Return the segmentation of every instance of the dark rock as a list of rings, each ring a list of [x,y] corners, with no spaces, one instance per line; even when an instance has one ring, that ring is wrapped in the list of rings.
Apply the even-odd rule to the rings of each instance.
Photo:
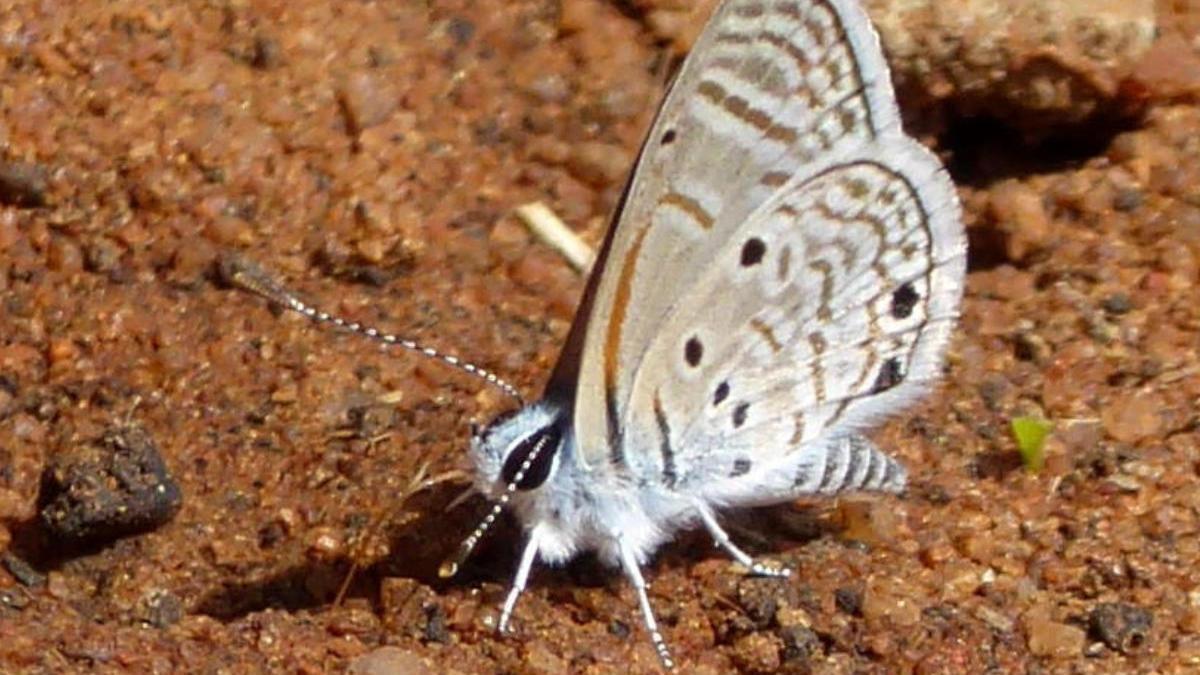
[[[1133,308],[1132,302],[1128,295],[1121,293],[1116,293],[1104,299],[1102,303],[1104,310],[1108,313],[1114,315],[1122,315],[1132,310]]]
[[[172,593],[165,591],[152,594],[144,601],[142,607],[141,618],[145,623],[156,628],[166,628],[179,622],[185,613],[183,604],[179,597]]]
[[[1152,613],[1142,608],[1124,603],[1101,603],[1094,608],[1089,616],[1089,632],[1093,638],[1102,642],[1111,649],[1127,654],[1136,653],[1146,644],[1153,621]]]
[[[824,648],[819,636],[812,629],[801,626],[791,626],[780,630],[779,635],[783,642],[783,661],[809,662],[821,656]]]
[[[0,161],[0,204],[25,208],[44,207],[47,203],[46,195],[47,187],[45,171],[42,167],[28,163]]]
[[[45,584],[45,576],[33,568],[29,563],[10,552],[5,552],[0,559],[6,570],[21,584],[27,587],[37,587]]]
[[[476,31],[476,27],[470,20],[460,17],[452,17],[449,22],[447,28],[448,33],[460,47],[466,45],[474,35]]]
[[[862,612],[863,596],[862,591],[847,587],[842,587],[835,590],[834,596],[835,604],[840,611],[852,616],[860,616]]]
[[[774,619],[782,598],[781,593],[783,586],[777,580],[767,577],[747,576],[742,579],[738,585],[738,604],[745,610],[746,614],[758,628],[768,627]]]
[[[41,520],[50,535],[61,542],[72,544],[103,545],[123,536],[149,530],[169,521],[181,506],[181,492],[167,470],[158,450],[145,432],[135,427],[112,428],[96,440],[80,443],[62,452],[53,459],[43,474],[39,503]]]

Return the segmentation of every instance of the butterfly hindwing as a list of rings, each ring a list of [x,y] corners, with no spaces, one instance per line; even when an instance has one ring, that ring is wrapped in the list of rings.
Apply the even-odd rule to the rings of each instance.
[[[624,423],[631,446],[656,449],[629,460],[641,475],[658,475],[676,489],[729,492],[749,474],[778,476],[781,463],[815,461],[837,440],[909,402],[936,376],[961,293],[965,249],[953,185],[930,153],[908,138],[896,134],[812,164],[752,214],[716,256],[702,278],[683,294],[645,354]],[[812,486],[800,477],[781,490],[800,492]]]

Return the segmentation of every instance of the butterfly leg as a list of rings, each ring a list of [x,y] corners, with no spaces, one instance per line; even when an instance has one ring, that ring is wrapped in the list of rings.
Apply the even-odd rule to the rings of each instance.
[[[624,541],[618,537],[617,541],[623,567],[627,577],[634,587],[637,594],[645,626],[649,634],[654,647],[664,668],[669,671],[674,669],[675,665],[665,641],[658,627],[647,593],[647,586],[642,576],[635,554]]]
[[[762,576],[785,578],[790,576],[791,570],[787,568],[756,561],[734,543],[717,521],[715,515],[709,507],[702,502],[696,501],[694,504],[710,534],[718,546],[725,550],[735,561],[749,569],[751,574]]]
[[[507,632],[509,623],[518,598],[525,590],[532,566],[536,559],[538,553],[540,541],[540,530],[537,526],[530,531],[529,539],[522,554],[514,580],[513,584],[505,600],[497,626],[498,632],[503,633]]]

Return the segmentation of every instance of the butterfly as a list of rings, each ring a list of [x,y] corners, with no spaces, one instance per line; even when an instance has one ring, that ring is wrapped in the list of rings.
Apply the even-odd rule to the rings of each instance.
[[[800,496],[858,490],[901,491],[906,479],[905,469],[861,433],[915,401],[935,381],[957,317],[964,284],[966,246],[956,189],[936,156],[904,133],[880,44],[865,12],[855,0],[726,0],[719,5],[676,75],[645,141],[601,250],[564,348],[540,400],[499,418],[473,434],[470,449],[478,489],[495,500],[492,508],[441,571],[452,576],[505,508],[523,524],[525,544],[497,625],[505,631],[535,562],[560,565],[585,551],[622,570],[636,591],[645,627],[665,668],[675,665],[653,614],[641,568],[658,548],[684,527],[704,526],[722,549],[753,573],[787,577],[787,570],[754,560],[731,540],[718,521],[721,509],[782,503]],[[485,378],[517,397],[515,389],[493,374],[427,347],[318,311],[259,280],[258,291],[312,317],[435,357]]]

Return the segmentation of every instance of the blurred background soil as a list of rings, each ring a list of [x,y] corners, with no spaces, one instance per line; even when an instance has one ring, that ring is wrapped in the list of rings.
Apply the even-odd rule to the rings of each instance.
[[[701,25],[707,8],[676,0],[17,2],[0,0],[0,667],[3,672],[654,673],[658,667],[624,580],[586,559],[561,570],[539,569],[517,612],[515,637],[496,637],[493,624],[517,557],[517,528],[502,525],[454,581],[439,581],[435,570],[485,510],[480,499],[446,510],[465,485],[467,430],[512,405],[499,394],[434,363],[313,326],[221,281],[221,262],[250,259],[323,308],[431,342],[537,392],[563,340],[584,280],[556,253],[530,238],[512,209],[541,199],[592,244],[598,241],[671,68]],[[651,565],[652,600],[685,672],[895,673],[1200,672],[1200,106],[1200,4],[1192,0],[872,2],[911,130],[942,154],[961,189],[972,247],[967,296],[944,387],[876,434],[911,470],[913,486],[904,498],[813,500],[732,518],[739,542],[796,570],[788,582],[743,577],[701,534],[684,535]],[[1025,471],[1010,426],[1020,416],[1052,423],[1041,472]]]

